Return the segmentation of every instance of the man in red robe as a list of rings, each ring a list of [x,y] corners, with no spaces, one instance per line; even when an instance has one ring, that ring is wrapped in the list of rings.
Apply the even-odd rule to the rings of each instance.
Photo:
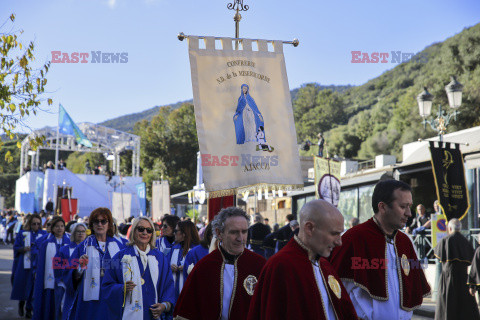
[[[342,280],[360,319],[410,319],[414,309],[422,305],[423,297],[430,294],[430,289],[412,243],[408,236],[399,230],[405,227],[406,222],[411,215],[412,197],[410,186],[400,181],[394,180],[380,181],[375,187],[372,197],[372,203],[374,214],[373,218],[348,230],[342,237],[343,245],[333,251],[330,260]]]
[[[293,319],[312,320],[358,319],[349,296],[333,268],[325,258],[329,256],[334,247],[341,245],[341,234],[344,229],[344,219],[341,213],[331,204],[323,200],[314,200],[304,205],[299,213],[300,225],[298,236],[294,236],[283,249],[269,259],[260,276],[250,307],[247,320]]]
[[[213,227],[220,242],[218,248],[198,262],[190,273],[177,301],[173,315],[175,320],[210,320],[214,319],[229,320],[242,320],[246,319],[251,298],[261,270],[266,261],[262,256],[245,249],[247,238],[249,218],[241,208],[229,207],[220,211],[213,222]]]

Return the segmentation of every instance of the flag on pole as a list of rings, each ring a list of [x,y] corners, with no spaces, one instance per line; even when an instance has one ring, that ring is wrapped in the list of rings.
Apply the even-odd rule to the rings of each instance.
[[[75,136],[77,143],[83,145],[87,147],[92,147],[92,143],[88,140],[69,115],[65,110],[61,104],[59,110],[59,133]]]

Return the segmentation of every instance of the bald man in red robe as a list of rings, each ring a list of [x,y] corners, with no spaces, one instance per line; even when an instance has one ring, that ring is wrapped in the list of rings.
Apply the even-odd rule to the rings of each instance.
[[[344,229],[344,219],[340,212],[329,203],[323,200],[314,200],[304,205],[299,214],[300,228],[298,236],[294,236],[284,248],[268,260],[262,271],[250,305],[248,320],[293,319],[311,320],[357,319],[356,313],[349,296],[333,268],[325,258],[329,256],[333,248],[341,245],[341,234]]]

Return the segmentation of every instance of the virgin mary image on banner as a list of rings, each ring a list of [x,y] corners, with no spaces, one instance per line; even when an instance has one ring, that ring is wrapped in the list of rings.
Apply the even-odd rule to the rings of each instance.
[[[264,129],[264,119],[257,106],[254,99],[250,96],[248,84],[242,84],[240,97],[238,99],[237,107],[233,119],[235,127],[236,139],[236,144],[243,144],[246,142],[252,142],[257,143],[257,152],[259,149],[272,151],[271,147],[267,145]]]

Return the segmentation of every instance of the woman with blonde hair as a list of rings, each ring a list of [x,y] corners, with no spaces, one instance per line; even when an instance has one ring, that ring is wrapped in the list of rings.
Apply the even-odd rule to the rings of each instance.
[[[177,299],[183,287],[185,280],[183,270],[186,256],[188,252],[200,242],[198,232],[192,221],[188,220],[179,221],[176,226],[174,231],[175,237],[175,244],[167,257],[167,259],[170,263],[171,268],[175,284],[175,296]]]
[[[149,218],[142,216],[135,219],[133,223],[129,241],[126,247],[114,256],[112,267],[106,271],[102,288],[102,298],[109,307],[109,313],[112,319],[126,319],[130,320],[151,319],[157,319],[172,312],[175,301],[173,278],[166,258],[161,252],[155,249],[156,236],[154,224]]]

